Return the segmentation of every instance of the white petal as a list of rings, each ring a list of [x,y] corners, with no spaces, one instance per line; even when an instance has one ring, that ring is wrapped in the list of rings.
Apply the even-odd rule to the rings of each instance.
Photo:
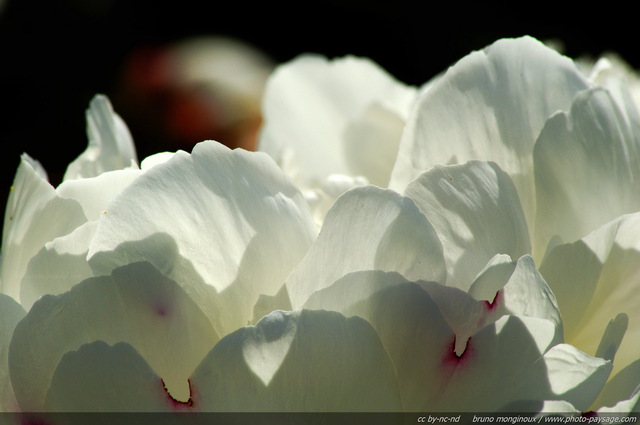
[[[589,354],[594,356],[610,320],[620,313],[625,313],[628,317],[628,328],[615,356],[614,373],[640,357],[638,341],[640,341],[640,313],[637,307],[640,302],[640,293],[637,288],[640,259],[640,213],[623,216],[605,225],[577,242],[560,245],[551,250],[545,257],[540,268],[541,273],[556,296],[563,318],[566,341]]]
[[[62,358],[53,375],[50,387],[46,397],[45,410],[51,412],[167,412],[176,411],[181,404],[172,399],[164,389],[162,380],[132,346],[126,343],[118,343],[112,347],[101,341],[81,346],[78,350],[66,353]]]
[[[472,301],[481,307],[483,302],[475,301],[459,289],[440,286],[440,294],[430,287],[431,294],[415,283],[409,283],[397,274],[372,271],[350,274],[329,288],[314,294],[305,307],[337,309],[347,315],[357,315],[369,321],[378,333],[395,366],[403,401],[403,409],[409,411],[492,411],[509,402],[534,395],[543,400],[552,396],[542,354],[557,340],[554,323],[544,319],[510,316],[505,316],[479,330],[464,341],[464,352],[457,354],[458,339],[464,339],[466,335],[458,335],[452,327],[468,334],[474,319],[485,319],[482,315],[469,306]]]
[[[95,220],[83,224],[67,235],[59,237],[48,243],[30,260],[20,285],[20,298],[23,306],[28,310],[39,297],[48,294],[56,295],[70,290],[72,286],[94,275],[86,259],[89,244],[95,233],[97,226]]]
[[[0,294],[0,415],[4,412],[18,411],[18,406],[11,383],[9,376],[8,358],[9,344],[16,325],[26,315],[26,311],[12,298],[4,294]]]
[[[64,180],[93,177],[97,176],[103,172],[128,168],[137,168],[137,158],[132,138],[125,123],[113,110],[111,104],[105,95],[96,95],[92,100],[86,112],[87,128],[87,134],[89,141],[87,149],[75,160],[69,165],[64,176]]]
[[[517,193],[508,175],[494,163],[471,161],[462,165],[450,166],[436,166],[409,184],[405,191],[405,195],[412,199],[435,228],[442,242],[447,269],[447,285],[454,286],[467,291],[478,274],[495,254],[505,254],[515,259],[530,252],[528,230]]]
[[[535,256],[543,254],[550,239],[557,234],[564,241],[573,241],[583,237],[593,230],[624,214],[640,210],[640,200],[637,195],[640,190],[640,133],[634,129],[640,129],[640,117],[624,115],[608,92],[602,89],[594,89],[580,93],[576,98],[569,113],[557,113],[547,121],[536,143],[534,154],[536,191]]]
[[[185,288],[207,314],[220,334],[225,334],[247,324],[252,319],[252,309],[260,294],[274,295],[293,268],[306,252],[316,234],[315,226],[304,198],[266,154],[229,149],[215,142],[203,142],[195,146],[192,155],[179,151],[169,160],[146,171],[110,204],[108,214],[102,216],[88,255],[90,264],[97,274],[105,274],[115,267],[134,261],[148,261]]]
[[[633,401],[634,406],[639,401],[640,387],[640,360],[636,360],[616,374],[608,381],[605,387],[596,400],[593,405],[595,408],[600,409],[603,407],[615,407],[617,403],[625,401]]]
[[[373,187],[354,189],[344,194],[329,212],[318,238],[305,257],[287,279],[287,287],[294,309],[299,308],[313,292],[327,287],[346,274],[354,271],[369,270],[396,271],[410,280],[443,280],[445,275],[442,247],[433,228],[411,200],[392,191]]]
[[[367,322],[357,317],[347,318],[335,312],[304,310],[300,312],[288,313],[277,311],[264,318],[254,327],[243,328],[222,339],[203,361],[191,378],[194,391],[193,405],[199,411],[318,411],[322,412],[357,411],[399,411],[400,405],[393,368],[375,332]]]
[[[416,89],[401,84],[370,60],[351,56],[330,61],[323,57],[305,54],[278,68],[268,81],[263,105],[264,123],[260,141],[260,149],[271,155],[280,163],[290,151],[298,162],[299,181],[305,187],[313,186],[331,174],[352,174],[366,171],[365,177],[372,182],[388,180],[399,140],[399,127],[405,120],[416,95]],[[372,119],[374,115],[383,115],[382,120]],[[384,132],[389,137],[381,137]]]
[[[612,365],[610,361],[587,355],[569,344],[558,344],[545,353],[544,357],[552,393],[557,397],[569,402],[579,410],[586,411],[598,395],[604,386],[612,369]]]
[[[164,380],[170,392],[178,399],[185,399],[189,394],[187,378],[218,339],[207,318],[188,295],[174,282],[163,276],[148,263],[136,263],[114,270],[112,275],[89,279],[73,287],[71,291],[59,296],[45,296],[35,303],[28,314],[16,328],[10,347],[9,358],[10,369],[16,397],[24,411],[41,411],[54,371],[65,352],[76,350],[83,344],[99,340],[112,344],[123,341],[133,345]]]
[[[3,230],[2,251],[0,270],[0,291],[19,301],[19,286],[29,261],[46,243],[60,236],[66,235],[86,221],[82,208],[78,202],[74,200],[60,198],[53,187],[49,184],[40,171],[41,167],[27,155],[23,154],[8,199]]]
[[[343,133],[344,143],[344,151],[351,174],[365,176],[371,184],[383,187],[388,185],[405,122],[405,118],[377,102],[370,105],[362,112],[361,116],[357,117],[347,124]]]
[[[594,83],[607,89],[621,106],[626,110],[640,108],[640,79],[635,69],[615,54],[606,54],[596,62],[589,77]]]
[[[402,190],[413,179],[436,164],[455,164],[474,159],[495,161],[514,181],[528,220],[533,219],[534,201],[532,152],[535,140],[548,117],[557,110],[567,110],[576,94],[587,87],[587,82],[570,60],[532,38],[524,37],[516,39],[503,39],[480,51],[471,53],[456,64],[419,99],[404,131],[390,185],[391,189]]]
[[[56,189],[59,196],[63,198],[76,199],[82,206],[85,214],[88,220],[96,220],[107,210],[107,206],[110,201],[130,184],[141,174],[140,170],[126,169],[128,170],[119,170],[102,173],[98,176],[89,178],[68,180],[60,184]]]
[[[161,152],[149,156],[142,160],[140,164],[140,168],[142,171],[146,171],[152,168],[157,165],[161,164],[167,161],[172,158],[175,153],[173,152]]]
[[[563,338],[563,324],[559,307],[555,296],[537,269],[533,260],[530,255],[525,255],[518,260],[514,271],[510,278],[503,289],[502,298],[497,306],[504,309],[503,314],[511,314],[542,318],[548,320],[556,325],[557,332],[557,336],[561,341]]]

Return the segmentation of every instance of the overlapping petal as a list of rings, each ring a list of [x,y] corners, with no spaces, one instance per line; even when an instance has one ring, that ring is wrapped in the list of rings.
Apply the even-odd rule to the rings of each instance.
[[[426,282],[411,283],[397,274],[371,271],[350,274],[330,287],[313,294],[304,308],[323,308],[339,311],[346,315],[354,314],[367,319],[377,331],[394,364],[400,385],[404,409],[410,411],[495,411],[508,402],[526,398],[545,399],[565,399],[584,407],[591,403],[606,380],[611,369],[611,362],[587,356],[570,347],[558,346],[557,324],[543,318],[508,315],[485,321],[488,310],[483,302],[474,300],[461,290]]]
[[[608,222],[624,214],[640,210],[640,199],[637,195],[640,189],[640,118],[634,110],[622,110],[608,91],[600,88],[582,92],[576,98],[569,112],[558,112],[547,121],[536,142],[534,154],[536,193],[535,239],[536,255],[542,257],[550,240],[559,237],[561,241],[571,242],[579,239]]]
[[[97,275],[108,273],[114,268],[135,261],[149,261],[159,270],[183,286],[208,316],[219,334],[224,335],[248,323],[252,317],[253,307],[260,294],[274,295],[297,262],[303,257],[317,234],[307,204],[298,190],[266,154],[231,149],[210,140],[196,145],[192,153],[178,152],[170,159],[149,169],[117,197],[101,217],[88,254],[90,265]]]
[[[529,233],[517,192],[508,175],[494,163],[477,161],[471,161],[461,165],[449,166],[437,166],[423,174],[408,185],[404,194],[413,200],[421,211],[434,226],[442,243],[447,270],[447,285],[458,287],[466,291],[491,258],[498,254],[505,254],[515,259],[530,252]]]
[[[416,89],[398,82],[372,61],[351,56],[330,61],[323,57],[315,55],[303,55],[286,64],[280,66],[268,80],[263,106],[265,124],[260,139],[260,149],[272,155],[304,188],[319,185],[331,174],[362,175],[376,185],[387,185],[403,126],[416,95]],[[286,160],[293,161],[292,167],[287,167]]]
[[[1,291],[19,301],[20,291],[20,283],[30,260],[49,241],[68,234],[87,220],[82,207],[76,200],[62,198],[46,179],[41,166],[27,155],[23,155],[8,198],[3,231],[0,277]]]
[[[351,272],[366,270],[378,270],[398,272],[409,279],[443,281],[446,277],[446,273],[441,244],[433,227],[418,209],[412,200],[390,190],[368,187],[349,191],[341,197],[327,215],[321,233],[305,257],[287,279],[287,289],[294,309],[300,308],[311,294],[330,285],[343,276]]]
[[[45,407],[45,398],[51,384],[54,373],[65,353],[79,349],[82,345],[100,340],[110,344],[126,342],[132,345],[146,360],[157,374],[162,377],[172,395],[177,398],[188,398],[188,376],[219,338],[206,316],[180,286],[160,273],[148,263],[134,263],[117,269],[109,276],[91,278],[73,287],[69,292],[57,296],[47,295],[35,303],[25,318],[19,323],[14,332],[9,351],[9,366],[16,397],[23,411],[39,411]]]
[[[578,241],[559,245],[549,251],[545,257],[540,268],[542,274],[555,294],[562,313],[565,326],[565,335],[568,342],[588,353],[595,354],[599,351],[611,358],[615,355],[616,372],[638,358],[637,342],[640,337],[640,318],[637,307],[639,302],[637,287],[639,273],[640,255],[639,237],[640,231],[640,215],[637,213],[623,216],[606,224]],[[609,324],[619,313],[624,313],[628,318],[628,328],[620,344],[620,338],[611,337],[614,347],[603,347],[600,351],[601,340]]]
[[[399,411],[400,403],[393,366],[376,333],[365,320],[355,317],[347,318],[335,312],[303,310],[289,313],[276,311],[265,317],[253,327],[243,328],[222,339],[193,374],[191,379],[194,390],[193,404],[199,411],[269,411],[306,412]]]
[[[178,411],[183,404],[175,400],[165,391],[163,381],[136,350],[128,343],[120,342],[110,346],[101,340],[83,345],[79,349],[65,353],[60,360],[51,379],[51,384],[46,396],[45,407],[46,412],[167,412]]]
[[[517,189],[528,221],[532,223],[535,201],[532,152],[535,141],[547,118],[556,111],[569,109],[575,95],[590,85],[571,60],[530,37],[503,39],[480,51],[471,53],[452,67],[419,99],[405,128],[389,186],[401,192],[411,180],[438,164],[459,164],[474,159],[494,161],[511,177]]]
[[[87,132],[89,143],[87,149],[74,161],[68,167],[63,179],[65,180],[95,177],[105,172],[130,168],[137,169],[137,156],[131,135],[128,128],[122,119],[113,110],[110,102],[105,95],[97,95],[91,100],[90,107],[86,110]]]

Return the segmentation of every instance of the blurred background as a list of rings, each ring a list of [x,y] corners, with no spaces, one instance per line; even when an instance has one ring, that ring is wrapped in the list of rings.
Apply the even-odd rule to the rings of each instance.
[[[259,97],[261,86],[272,67],[308,51],[334,57],[349,54],[370,57],[398,79],[409,84],[420,85],[471,51],[488,45],[499,38],[529,34],[541,40],[560,40],[569,57],[596,56],[608,51],[617,52],[636,68],[640,68],[640,53],[622,25],[585,27],[584,22],[558,20],[554,25],[504,11],[490,19],[480,19],[481,10],[466,10],[474,19],[461,21],[461,14],[437,13],[427,1],[323,0],[296,3],[180,0],[173,2],[146,2],[131,0],[0,0],[0,207],[3,213],[7,195],[22,151],[40,161],[48,172],[52,184],[58,185],[67,165],[86,148],[85,109],[96,92],[108,95],[116,111],[124,118],[132,133],[140,159],[157,151],[183,149],[189,151],[195,143],[209,138],[234,146],[252,148],[260,124]],[[201,61],[191,59],[196,51],[207,52]],[[221,66],[213,65],[219,57],[227,58]]]

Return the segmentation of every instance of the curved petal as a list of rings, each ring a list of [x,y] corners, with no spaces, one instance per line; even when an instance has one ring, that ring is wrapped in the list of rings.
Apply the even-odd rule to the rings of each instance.
[[[55,370],[63,355],[93,341],[102,340],[109,344],[127,342],[134,346],[164,380],[172,394],[179,399],[188,397],[187,378],[218,339],[207,318],[188,295],[174,282],[163,276],[148,263],[136,263],[114,270],[111,276],[91,278],[73,287],[71,291],[59,296],[46,295],[35,303],[27,315],[15,329],[9,352],[11,378],[17,399],[24,411],[39,411],[44,407],[45,397]]]
[[[640,132],[640,118],[635,111],[633,116],[622,112],[609,92],[603,89],[592,89],[581,93],[577,96],[569,112],[559,112],[549,119],[540,133],[534,151],[535,180],[536,186],[535,255],[539,256],[543,254],[551,238],[557,235],[564,241],[573,241],[583,237],[595,229],[624,214],[640,210],[640,200],[637,195],[640,190]]]
[[[595,354],[611,319],[623,312],[628,316],[628,328],[616,353],[609,350],[608,358],[615,354],[614,373],[640,357],[638,341],[640,341],[640,313],[637,306],[640,302],[637,284],[640,271],[640,245],[638,237],[640,233],[640,213],[621,217],[603,226],[577,242],[559,245],[552,249],[545,257],[540,268],[541,273],[556,296],[563,318],[566,341],[589,354]]]
[[[447,270],[447,285],[454,286],[467,291],[478,274],[495,254],[505,254],[515,259],[530,252],[528,229],[516,191],[508,175],[495,164],[490,162],[470,161],[462,165],[448,166],[436,166],[409,184],[405,191],[405,195],[413,200],[421,211],[434,226],[442,242]]]
[[[87,149],[75,160],[69,165],[64,176],[64,180],[93,177],[97,176],[107,171],[118,170],[128,168],[137,168],[137,158],[134,144],[126,124],[113,110],[110,102],[105,95],[96,95],[91,101],[86,113],[87,131],[89,142]]]
[[[96,234],[90,246],[89,263],[96,274],[106,274],[115,267],[134,261],[149,261],[159,270],[182,285],[207,314],[221,336],[247,324],[252,319],[252,309],[260,294],[275,294],[293,268],[305,254],[317,233],[307,205],[301,194],[266,154],[231,149],[210,140],[196,145],[192,154],[178,152],[169,160],[146,171],[110,203],[108,214],[101,216]]]
[[[287,279],[287,288],[294,309],[299,309],[313,292],[327,287],[346,274],[354,271],[371,270],[394,271],[412,280],[445,280],[445,271],[441,245],[435,230],[411,200],[392,191],[373,187],[352,189],[343,195],[329,212],[317,240],[304,258]]]
[[[418,100],[404,132],[390,183],[391,189],[402,190],[413,179],[436,164],[458,164],[474,159],[494,161],[511,177],[518,191],[528,222],[532,223],[535,199],[532,156],[534,143],[547,118],[557,110],[568,110],[577,92],[587,88],[588,84],[572,61],[530,37],[502,39],[482,50],[470,54],[457,63]]]
[[[558,340],[563,341],[563,324],[559,307],[555,296],[537,269],[533,260],[529,254],[519,258],[513,272],[499,294],[495,296],[491,302],[491,307],[498,313],[504,315],[509,314],[546,319],[555,324]]]
[[[614,408],[620,402],[634,400],[633,404],[638,403],[640,391],[640,359],[628,365],[609,380],[593,405],[597,409],[604,407]]]
[[[203,361],[191,377],[194,392],[193,405],[200,411],[299,411],[312,412],[399,411],[400,403],[393,368],[376,333],[367,322],[357,317],[347,318],[335,312],[304,310],[300,312],[274,312],[264,318],[254,326],[242,328],[222,339]]]
[[[516,316],[503,316],[483,327],[487,316],[482,314],[482,302],[475,301],[459,289],[440,286],[426,282],[410,283],[397,274],[370,271],[350,274],[330,287],[313,295],[304,308],[333,308],[347,315],[357,315],[369,321],[377,331],[394,364],[403,401],[403,409],[408,411],[493,411],[511,401],[532,397],[542,400],[561,397],[552,391],[544,354],[557,340],[556,324],[545,319]]]
[[[72,286],[94,275],[86,259],[90,242],[96,232],[97,224],[94,220],[83,224],[67,235],[59,237],[48,243],[30,260],[20,285],[20,297],[22,305],[28,310],[38,298],[47,294],[58,295],[70,290]]]
[[[56,238],[67,234],[87,221],[80,204],[74,200],[61,198],[47,181],[39,164],[27,155],[23,154],[8,198],[3,229],[2,250],[0,269],[0,291],[19,301],[20,282],[32,257],[48,242]]]
[[[51,380],[45,403],[45,409],[49,412],[168,412],[175,411],[182,404],[172,399],[164,389],[162,380],[132,346],[126,343],[120,343],[110,346],[102,341],[97,341],[80,347],[77,351],[67,352],[61,359]]]
[[[386,185],[397,150],[402,126],[416,95],[416,90],[395,80],[371,60],[349,56],[331,61],[316,55],[303,55],[277,68],[268,81],[263,104],[264,124],[260,140],[260,149],[270,154],[280,163],[293,153],[296,169],[290,171],[303,187],[312,187],[332,174],[363,174],[372,183]]]
[[[588,355],[567,344],[558,344],[545,353],[544,358],[549,377],[549,383],[553,394],[562,399],[569,402],[578,410],[586,411],[603,388],[612,370],[612,365],[610,361]]]
[[[124,170],[120,170],[105,172],[95,177],[67,180],[61,183],[56,190],[59,196],[63,198],[75,199],[82,205],[84,213],[88,220],[96,220],[107,210],[107,206],[110,201],[141,175],[141,171],[137,169],[128,169]]]
[[[26,315],[26,311],[12,298],[4,294],[0,294],[0,415],[4,412],[18,411],[18,406],[11,383],[9,376],[8,358],[9,344],[16,325]]]
[[[635,70],[619,56],[609,53],[599,59],[593,67],[589,76],[592,81],[599,86],[605,87],[622,107],[626,110],[634,109],[638,111],[640,107],[640,78]]]

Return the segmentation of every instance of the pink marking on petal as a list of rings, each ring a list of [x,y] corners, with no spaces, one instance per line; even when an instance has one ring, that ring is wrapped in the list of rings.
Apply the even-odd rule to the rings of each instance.
[[[453,340],[447,349],[443,357],[442,365],[445,367],[453,367],[455,368],[463,366],[468,363],[469,359],[473,358],[475,353],[475,349],[472,344],[471,337],[467,340],[466,346],[463,352],[459,355],[455,352],[456,342],[456,337],[454,334]]]
[[[194,404],[193,397],[193,390],[192,385],[190,380],[188,380],[189,390],[190,396],[187,401],[180,401],[174,398],[169,392],[165,384],[163,379],[160,379],[163,389],[165,393],[170,404],[174,411],[189,411],[189,409],[193,408]]]
[[[154,312],[158,315],[162,317],[164,317],[170,314],[170,307],[164,303],[158,303],[154,308]]]
[[[497,308],[499,299],[501,298],[500,296],[502,291],[498,291],[495,296],[493,300],[490,302],[485,300],[483,302],[488,310],[491,311],[495,310]]]

